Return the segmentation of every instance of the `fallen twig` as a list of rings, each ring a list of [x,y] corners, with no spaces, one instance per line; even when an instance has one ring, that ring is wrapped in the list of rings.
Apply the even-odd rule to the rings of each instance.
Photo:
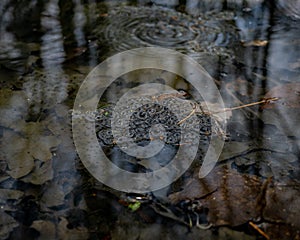
[[[212,115],[220,113],[224,113],[224,112],[236,110],[252,106],[262,104],[266,104],[271,102],[272,101],[276,101],[280,99],[276,97],[271,97],[273,98],[267,98],[260,101],[247,104],[235,107],[229,108],[225,108],[221,110],[213,112],[205,112],[200,108],[202,107],[197,107],[197,105],[196,103],[194,107],[193,105],[193,109],[188,116],[179,121],[178,124],[179,125],[186,121],[188,119],[194,114],[199,112],[199,113],[203,113],[207,115]],[[197,109],[201,109],[201,112],[199,110]]]
[[[193,109],[188,116],[184,118],[176,124],[180,125],[181,124],[188,119],[194,114],[196,113],[197,109],[196,103],[193,107]]]
[[[266,104],[271,102],[272,101],[276,101],[280,99],[276,97],[272,97],[274,98],[270,98],[264,99],[260,101],[247,104],[235,107],[230,108],[226,108],[222,110],[216,112],[212,112],[211,114],[215,114],[224,112],[229,111],[231,111],[244,108],[256,105],[262,104]]]
[[[251,227],[252,227],[263,236],[268,240],[270,240],[270,238],[264,231],[260,229],[257,225],[250,221],[249,224]]]

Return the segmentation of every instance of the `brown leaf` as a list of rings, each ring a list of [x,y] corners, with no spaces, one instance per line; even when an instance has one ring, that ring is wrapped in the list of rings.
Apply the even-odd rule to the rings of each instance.
[[[24,194],[22,191],[10,189],[0,189],[0,202],[1,210],[11,212],[16,211],[17,208],[16,207],[21,201]],[[1,236],[0,238],[1,240]]]
[[[29,107],[27,99],[25,93],[22,91],[15,91],[15,92],[9,89],[0,89],[0,125],[4,127],[15,129],[19,129],[23,125],[22,121],[28,112],[28,107]]]
[[[47,207],[54,207],[63,205],[65,202],[65,197],[66,195],[63,190],[63,187],[55,184],[51,184],[46,190],[43,195],[41,199],[41,202]]]
[[[2,150],[4,154],[5,159],[8,165],[9,171],[7,171],[8,174],[14,178],[18,178],[27,175],[33,169],[34,165],[34,161],[28,149],[28,146],[27,141],[15,133],[11,131],[4,131],[4,135],[3,146],[6,146]]]
[[[15,221],[15,219],[6,213],[1,210],[0,213],[0,239],[7,239],[11,231],[14,231],[12,230],[20,225]]]
[[[34,164],[35,164],[34,171],[30,174],[26,176],[21,179],[24,182],[28,182],[36,185],[40,185],[53,178],[53,174],[52,161],[50,160],[45,162],[35,161]]]
[[[44,135],[44,127],[43,123],[37,122],[38,123],[30,122],[24,125],[21,134],[8,130],[4,131],[3,136],[3,149],[2,149],[4,157],[8,165],[9,171],[6,172],[14,178],[19,178],[24,176],[31,172],[35,166],[33,161],[37,159],[43,162],[49,161],[52,157],[51,149],[59,144],[60,140],[56,136],[52,136]]]
[[[0,204],[6,204],[8,200],[17,200],[21,198],[24,194],[22,191],[10,189],[0,189]]]
[[[72,229],[68,228],[68,220],[62,217],[58,227],[58,235],[59,239],[72,240],[82,240],[89,239],[89,234],[88,229],[84,227],[80,227],[74,228]]]
[[[299,196],[300,192],[299,185],[297,182],[290,181],[289,183],[283,185],[278,183],[276,183],[268,187],[266,193],[266,206],[263,211],[263,215],[264,219],[269,220],[275,222],[280,222],[289,224],[299,229],[300,227],[299,217],[300,207],[300,200]]]
[[[60,206],[64,204],[65,202],[65,197],[73,190],[77,183],[77,179],[74,174],[69,174],[63,173],[65,174],[60,175],[52,180],[52,181],[47,183],[47,185],[46,189],[43,194],[41,201],[44,205],[44,206],[48,208]]]
[[[56,228],[54,223],[49,221],[39,220],[35,220],[30,227],[38,231],[39,233],[40,234],[38,239],[40,240],[55,239],[56,239]]]
[[[225,167],[217,167],[206,177],[200,180],[197,173],[184,187],[182,191],[170,195],[169,198],[173,204],[182,201],[180,200],[202,198],[201,202],[203,206],[209,209],[208,214],[208,221],[216,226],[224,225],[237,226],[245,223],[250,220],[259,216],[259,212],[257,206],[257,202],[259,198],[262,184],[258,177],[245,174],[241,174],[233,170],[228,169]],[[207,197],[202,197],[207,195]]]

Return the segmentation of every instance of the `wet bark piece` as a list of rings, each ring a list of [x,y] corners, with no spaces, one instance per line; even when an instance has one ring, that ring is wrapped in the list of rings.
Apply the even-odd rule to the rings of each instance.
[[[239,173],[233,170],[228,169],[225,167],[220,166],[215,168],[208,176],[203,179],[198,179],[198,172],[196,172],[194,176],[184,187],[182,191],[170,195],[169,198],[173,203],[179,203],[181,200],[203,198],[201,201],[204,207],[208,208],[208,221],[216,226],[224,225],[237,226],[243,224],[252,219],[257,218],[260,214],[258,206],[261,197],[262,185],[262,181],[260,181],[258,177]]]

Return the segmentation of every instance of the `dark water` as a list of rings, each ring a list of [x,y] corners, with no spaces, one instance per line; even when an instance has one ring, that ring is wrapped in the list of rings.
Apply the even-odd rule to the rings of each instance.
[[[23,1],[3,0],[0,4],[0,229],[0,239],[215,239],[279,239],[299,239],[300,173],[299,161],[300,145],[300,52],[300,1],[241,1],[237,0],[219,1],[155,1],[87,1],[73,0]],[[77,115],[95,121],[95,130],[99,144],[111,161],[121,168],[134,173],[148,173],[168,164],[176,154],[182,144],[192,144],[187,141],[182,143],[179,120],[174,113],[174,108],[186,116],[193,110],[192,104],[203,102],[203,98],[188,81],[169,71],[146,69],[121,75],[109,86],[99,102],[97,112],[81,113],[73,111],[74,100],[81,84],[94,67],[112,55],[138,47],[164,47],[188,55],[202,66],[210,75],[218,88],[227,108],[260,101],[264,99],[276,97],[277,101],[232,111],[227,120],[227,129],[213,129],[212,122],[216,120],[211,115],[197,114],[187,120],[187,124],[197,120],[200,142],[195,160],[189,169],[175,182],[161,190],[144,194],[127,193],[115,190],[96,180],[83,165],[73,142],[72,129],[72,117]],[[130,119],[129,134],[137,146],[147,146],[156,135],[148,132],[153,124],[160,124],[165,130],[166,136],[157,136],[166,143],[160,153],[148,159],[141,159],[125,153],[117,146],[111,128],[113,110],[120,98],[128,91],[145,83],[165,84],[175,89],[160,98],[171,102],[172,108],[163,108],[154,104],[133,107],[137,100],[127,104],[133,113]],[[209,175],[203,179],[199,179],[198,172],[211,139],[215,135],[227,139],[217,164]],[[211,96],[209,104],[214,104],[215,96]],[[144,99],[148,97],[136,94],[136,98]],[[119,112],[120,125],[124,116]],[[192,131],[189,139],[197,138]],[[253,225],[265,232],[265,237]]]

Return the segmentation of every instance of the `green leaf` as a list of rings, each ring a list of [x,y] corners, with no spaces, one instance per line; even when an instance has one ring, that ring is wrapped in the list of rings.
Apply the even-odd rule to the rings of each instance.
[[[135,202],[128,205],[128,208],[130,208],[132,212],[133,210],[133,212],[138,210],[140,208],[141,204],[140,202]]]

